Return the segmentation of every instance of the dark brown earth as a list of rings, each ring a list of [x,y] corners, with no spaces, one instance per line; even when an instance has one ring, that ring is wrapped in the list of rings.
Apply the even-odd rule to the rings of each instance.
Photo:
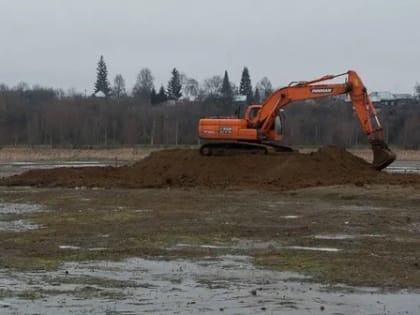
[[[308,154],[295,152],[264,155],[241,155],[204,157],[199,155],[198,150],[186,149],[167,150],[152,152],[148,157],[131,165],[120,167],[60,168],[45,170],[32,170],[22,174],[0,180],[0,185],[17,186],[60,187],[144,188],[185,187],[224,188],[269,189],[286,190],[317,186],[352,184],[361,186],[367,184],[389,184],[416,185],[420,184],[420,175],[394,174],[389,174],[372,169],[370,164],[345,150],[332,146],[328,146]]]

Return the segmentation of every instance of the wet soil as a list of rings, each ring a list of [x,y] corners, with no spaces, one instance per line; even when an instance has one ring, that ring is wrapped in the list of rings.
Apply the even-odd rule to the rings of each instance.
[[[317,186],[323,186],[339,184],[353,184],[361,186],[367,184],[389,184],[420,185],[420,174],[390,174],[373,170],[370,164],[345,150],[332,146],[320,148],[318,151],[305,154],[296,152],[264,155],[240,155],[203,157],[199,155],[197,150],[182,149],[166,150],[152,152],[148,157],[133,164],[120,167],[58,168],[46,170],[31,170],[19,175],[0,179],[0,185],[19,186],[54,187],[91,187],[114,188],[147,188],[188,187],[219,188],[265,189],[286,190]]]
[[[386,292],[373,288],[357,288],[345,286],[326,286],[311,282],[309,277],[294,273],[272,271],[254,267],[251,257],[226,255],[215,258],[208,257],[193,261],[180,259],[168,261],[160,261],[135,258],[115,262],[103,261],[64,264],[59,270],[51,272],[7,272],[0,269],[0,306],[4,315],[22,314],[49,314],[163,314],[288,314],[292,315],[309,314],[409,314],[418,314],[420,306],[417,302],[420,296],[420,292]]]
[[[133,257],[193,258],[229,254],[253,256],[256,264],[264,268],[309,273],[319,282],[398,288],[420,288],[420,213],[417,206],[420,201],[420,191],[413,187],[375,185],[359,187],[354,185],[318,187],[285,192],[264,192],[253,190],[155,189],[123,190],[1,188],[0,201],[10,203],[39,204],[45,212],[24,212],[15,215],[14,220],[24,220],[40,227],[39,229],[16,231],[0,231],[0,267],[22,270],[45,269],[55,269],[65,261],[112,260]]]

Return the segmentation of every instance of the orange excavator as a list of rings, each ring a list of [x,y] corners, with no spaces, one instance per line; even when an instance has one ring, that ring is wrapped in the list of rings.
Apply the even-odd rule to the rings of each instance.
[[[349,95],[361,126],[373,150],[373,158],[372,167],[378,170],[383,169],[394,161],[396,157],[395,153],[391,151],[384,141],[383,129],[377,116],[376,110],[370,100],[366,89],[361,79],[356,72],[350,70],[345,73],[334,75],[327,75],[311,81],[292,82],[287,86],[274,91],[261,105],[250,105],[246,110],[244,118],[229,117],[203,118],[199,120],[199,136],[203,143],[200,148],[200,154],[205,156],[225,154],[232,152],[263,153],[285,151],[293,151],[293,149],[282,145],[284,120],[284,116],[281,109],[291,102],[345,94]],[[348,77],[344,83],[326,83],[326,82],[342,76]]]

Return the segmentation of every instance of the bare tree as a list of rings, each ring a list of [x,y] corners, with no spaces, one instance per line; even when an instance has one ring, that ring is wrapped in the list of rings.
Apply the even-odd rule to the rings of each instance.
[[[262,101],[264,101],[273,91],[272,85],[270,81],[267,77],[263,77],[257,85],[257,87],[260,92],[260,96]]]
[[[221,95],[221,91],[223,82],[223,78],[219,75],[216,75],[212,77],[205,80],[204,80],[203,84],[204,94],[207,95]]]
[[[122,75],[121,74],[117,74],[114,79],[113,94],[118,100],[121,97],[126,95],[125,81]]]
[[[15,90],[20,91],[26,91],[30,89],[29,85],[25,82],[22,81],[20,82],[16,85]]]
[[[150,98],[151,92],[154,87],[154,78],[152,74],[150,69],[146,68],[142,68],[137,76],[137,79],[132,91],[132,93],[134,97],[139,97],[145,100],[149,100],[150,102]]]
[[[417,98],[420,99],[420,84],[418,83],[416,83],[415,87],[414,87],[416,95]]]
[[[233,95],[236,96],[234,95],[239,95],[239,88],[232,80],[230,83]]]
[[[183,85],[183,96],[184,94],[187,98],[194,99],[198,96],[199,92],[199,86],[198,81],[192,78],[186,78]]]

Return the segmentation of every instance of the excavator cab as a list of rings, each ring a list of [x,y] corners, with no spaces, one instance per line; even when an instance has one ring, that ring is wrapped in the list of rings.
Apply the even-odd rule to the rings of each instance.
[[[251,105],[247,107],[244,118],[246,119],[248,128],[256,128],[256,124],[257,126],[259,112],[262,106],[263,105]]]
[[[282,140],[283,138],[284,133],[285,119],[284,111],[285,110],[281,109],[278,112],[277,117],[276,115],[272,129],[274,133],[271,137],[276,140]],[[247,109],[245,113],[245,118],[247,122],[247,127],[250,128],[258,128],[259,113],[262,106],[263,105],[250,105]]]
[[[285,123],[285,119],[284,110],[282,109],[280,110],[279,111],[277,116],[275,119],[274,127],[277,138],[278,137],[282,138],[284,134]]]

